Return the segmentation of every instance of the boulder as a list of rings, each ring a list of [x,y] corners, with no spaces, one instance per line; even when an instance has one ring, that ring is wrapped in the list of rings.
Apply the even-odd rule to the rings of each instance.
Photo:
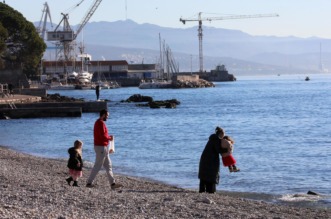
[[[84,99],[80,98],[82,99],[77,99],[72,97],[62,96],[60,94],[56,93],[54,94],[49,94],[45,97],[42,97],[41,103],[42,102],[84,102]]]
[[[126,100],[122,101],[123,102],[149,102],[153,101],[153,98],[149,96],[144,96],[139,94],[135,94],[131,96]]]
[[[318,195],[318,193],[312,191],[308,191],[307,194],[310,195]]]

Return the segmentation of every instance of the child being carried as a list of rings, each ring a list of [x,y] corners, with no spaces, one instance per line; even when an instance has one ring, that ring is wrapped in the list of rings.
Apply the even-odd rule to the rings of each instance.
[[[237,172],[241,170],[235,166],[236,162],[236,161],[234,157],[232,156],[234,145],[233,147],[234,141],[234,140],[228,136],[224,136],[223,139],[227,141],[229,144],[224,145],[224,144],[222,145],[223,147],[228,149],[228,152],[226,153],[221,154],[222,156],[222,158],[223,166],[228,167],[230,172]]]

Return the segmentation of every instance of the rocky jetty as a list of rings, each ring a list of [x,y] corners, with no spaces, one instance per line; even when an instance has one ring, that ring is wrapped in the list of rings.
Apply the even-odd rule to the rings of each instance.
[[[146,107],[155,108],[153,109],[162,108],[175,108],[181,103],[178,100],[174,99],[169,99],[171,100],[155,101],[151,101],[147,103],[143,104],[137,104],[137,106]]]
[[[145,96],[140,94],[135,94],[131,96],[128,99],[120,101],[123,102],[148,102],[153,101],[153,98],[149,96]]]
[[[148,96],[144,96],[139,94],[135,94],[131,96],[126,100],[122,100],[121,102],[135,102],[135,103],[139,102],[139,103],[143,102],[147,102],[148,103],[140,104],[136,104],[136,106],[143,107],[149,107],[154,109],[161,108],[176,108],[180,103],[181,102],[175,99],[165,100],[154,100],[152,97]]]
[[[202,88],[211,87],[215,87],[215,85],[211,82],[210,82],[206,80],[200,79],[196,81],[184,80],[177,80],[174,84],[173,82],[173,87],[176,88]]]
[[[42,97],[41,101],[39,102],[83,102],[85,101],[84,98],[79,98],[79,99],[71,97],[63,96],[59,95],[61,94],[56,93],[54,94],[47,94],[47,96],[46,97]]]

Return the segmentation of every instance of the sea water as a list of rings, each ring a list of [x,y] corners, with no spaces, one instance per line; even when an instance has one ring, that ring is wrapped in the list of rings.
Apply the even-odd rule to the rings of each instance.
[[[273,201],[298,202],[307,201],[318,206],[331,207],[331,97],[331,74],[310,75],[310,81],[305,81],[305,75],[287,75],[239,77],[236,82],[218,82],[214,88],[189,89],[140,89],[135,87],[104,90],[100,91],[100,98],[111,100],[108,104],[110,115],[107,125],[110,133],[116,137],[116,153],[111,155],[115,174],[119,173],[152,179],[184,188],[197,190],[199,182],[197,177],[199,160],[206,143],[216,126],[221,126],[235,141],[234,156],[241,171],[237,173],[229,173],[228,169],[221,166],[221,178],[218,190],[244,194],[249,198]],[[0,145],[8,146],[16,150],[40,156],[64,159],[68,157],[67,150],[77,138],[84,142],[83,157],[87,162],[94,162],[93,137],[93,127],[95,120],[99,117],[99,113],[84,113],[81,118],[57,118],[0,120]],[[176,99],[182,103],[174,109],[152,109],[145,107],[137,107],[135,103],[126,103],[120,102],[135,94],[151,96],[156,100]],[[58,93],[62,95],[89,100],[96,100],[95,90],[49,91],[48,93]],[[321,195],[317,197],[306,196],[307,191],[313,191]]]

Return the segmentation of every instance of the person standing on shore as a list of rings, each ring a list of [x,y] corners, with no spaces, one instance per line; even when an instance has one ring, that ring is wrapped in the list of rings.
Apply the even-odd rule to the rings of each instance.
[[[222,158],[223,166],[228,167],[230,172],[238,172],[241,170],[235,166],[236,162],[236,161],[234,157],[232,155],[233,151],[233,147],[234,141],[231,137],[227,136],[222,137],[230,143],[228,144],[224,144],[224,147],[228,147],[226,148],[228,152],[226,153],[222,153]]]
[[[225,134],[223,129],[219,127],[216,127],[215,134],[210,135],[209,139],[203,151],[200,159],[199,168],[199,172],[198,176],[200,180],[199,189],[199,193],[207,192],[208,193],[216,193],[216,186],[219,182],[220,159],[220,155],[227,152],[226,146],[222,147],[220,146],[224,144],[230,144],[223,138]]]
[[[96,176],[100,170],[102,166],[105,168],[111,188],[111,189],[115,189],[123,186],[120,184],[115,183],[115,181],[112,170],[112,164],[109,155],[109,153],[113,153],[112,149],[108,150],[108,146],[109,142],[113,140],[113,136],[109,135],[107,127],[105,123],[107,120],[109,116],[109,112],[105,109],[100,111],[100,115],[99,119],[97,119],[94,125],[94,149],[96,156],[95,162],[90,174],[90,175],[87,181],[86,187],[93,187],[94,185],[92,184]]]
[[[70,187],[72,181],[74,182],[72,186],[79,187],[78,183],[77,182],[78,178],[82,177],[82,170],[83,166],[82,155],[82,150],[83,142],[79,140],[76,140],[74,143],[74,147],[69,148],[68,151],[69,155],[70,155],[67,166],[69,169],[69,171],[70,177],[66,179],[67,182]]]
[[[98,83],[96,87],[95,86],[96,91],[96,95],[98,101],[99,99],[100,91],[100,87]]]

